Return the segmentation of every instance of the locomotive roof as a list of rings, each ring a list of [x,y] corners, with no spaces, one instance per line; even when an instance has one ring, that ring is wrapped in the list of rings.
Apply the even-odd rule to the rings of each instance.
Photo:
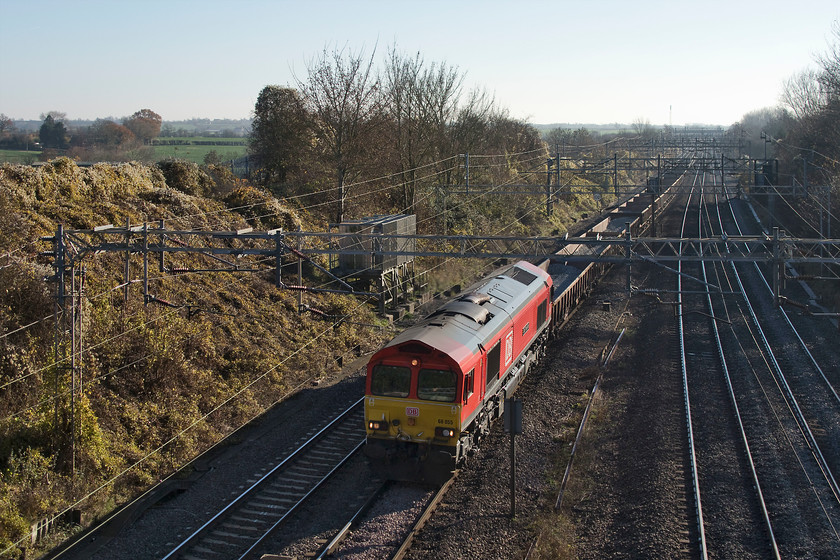
[[[498,333],[530,300],[533,294],[543,286],[551,284],[551,278],[546,272],[531,264],[523,261],[498,270],[492,275],[471,286],[461,296],[449,301],[421,322],[407,329],[387,344],[386,348],[414,341],[443,352],[459,363],[479,352],[479,344],[484,343]]]

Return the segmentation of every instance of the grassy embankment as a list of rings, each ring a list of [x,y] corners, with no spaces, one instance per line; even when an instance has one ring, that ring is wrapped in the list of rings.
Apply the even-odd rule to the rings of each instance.
[[[317,228],[268,193],[224,175],[224,168],[203,168],[183,161],[150,165],[134,163],[81,168],[65,157],[37,166],[0,164],[0,305],[0,557],[30,555],[29,530],[38,520],[64,520],[63,513],[78,511],[85,525],[185,465],[189,460],[304,383],[337,372],[337,357],[374,349],[386,334],[366,326],[377,322],[367,305],[349,296],[307,294],[304,302],[328,315],[348,318],[335,326],[312,314],[298,315],[295,294],[275,288],[270,268],[264,274],[192,273],[173,275],[154,271],[149,291],[168,304],[146,306],[135,281],[123,295],[124,256],[109,252],[84,258],[85,283],[77,313],[85,342],[73,380],[67,359],[55,362],[54,284],[43,280],[54,272],[40,252],[50,248],[41,238],[54,234],[59,223],[70,229],[87,229],[108,223],[140,223],[162,219],[174,227],[205,230],[216,228]],[[166,265],[190,269],[209,268],[208,262],[184,255],[170,255]],[[76,529],[69,524],[38,546],[48,548]],[[136,281],[143,268],[142,256],[131,256],[131,276]]]

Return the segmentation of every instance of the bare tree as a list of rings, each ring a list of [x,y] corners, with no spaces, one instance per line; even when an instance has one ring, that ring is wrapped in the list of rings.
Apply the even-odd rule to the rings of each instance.
[[[39,118],[43,121],[48,117],[50,117],[56,122],[62,122],[66,121],[67,117],[66,112],[59,111],[55,110],[52,110],[47,113],[42,113]]]
[[[398,204],[403,208],[412,209],[415,203],[416,177],[415,171],[426,155],[427,145],[423,138],[423,131],[420,118],[419,95],[419,84],[423,63],[419,53],[410,58],[399,53],[394,45],[389,52],[381,80],[382,84],[383,107],[390,126],[389,144],[391,151],[393,164],[401,184],[402,199]]]
[[[824,104],[825,100],[820,82],[820,75],[812,70],[805,70],[795,75],[785,82],[781,98],[782,102],[790,109],[795,117],[799,119],[811,116],[819,112]]]
[[[417,196],[417,171],[420,166],[449,157],[452,153],[453,142],[450,127],[456,118],[464,76],[455,68],[443,63],[425,64],[419,53],[411,57],[403,55],[391,47],[382,80],[384,109],[392,128],[391,148],[397,172],[401,178],[402,192],[401,207],[414,212]]]
[[[790,157],[797,156],[807,161],[817,153],[825,156],[816,167],[827,173],[835,173],[838,166],[836,162],[840,154],[837,147],[840,143],[840,21],[836,21],[832,28],[834,42],[830,46],[828,51],[815,58],[820,67],[816,70],[806,70],[794,76],[786,82],[782,96],[782,102],[792,111],[794,118],[788,139],[791,146],[797,147]]]
[[[819,78],[820,84],[824,87],[827,94],[835,99],[840,98],[840,20],[836,20],[833,24],[832,29],[832,33],[834,41],[829,47],[828,51],[817,58],[822,68],[822,72]]]
[[[13,132],[16,128],[13,120],[4,114],[0,113],[0,133]]]
[[[649,120],[649,119],[642,117],[637,117],[632,124],[632,128],[635,133],[639,136],[643,138],[648,138],[654,136],[654,129]]]
[[[497,108],[494,97],[482,88],[475,88],[468,93],[465,100],[460,104],[457,117],[453,126],[452,137],[454,144],[454,153],[467,153],[482,149],[488,140],[488,129],[491,122],[501,117],[507,116],[505,112]]]
[[[423,74],[421,81],[421,119],[429,126],[432,145],[436,147],[435,159],[441,159],[453,154],[452,143],[449,133],[449,126],[457,117],[459,104],[461,100],[461,89],[465,75],[459,73],[457,69],[444,63],[433,63]]]
[[[306,65],[307,75],[305,80],[296,80],[309,112],[315,117],[315,133],[334,170],[337,190],[337,207],[335,217],[337,222],[343,222],[347,195],[345,185],[349,177],[358,172],[363,163],[367,146],[366,142],[372,130],[378,123],[377,114],[380,106],[378,97],[379,83],[372,71],[374,58],[373,54],[368,58],[361,51],[357,53],[347,48],[329,50],[325,47],[321,54]]]
[[[158,137],[160,133],[162,124],[162,117],[155,112],[149,109],[142,109],[123,120],[123,125],[127,128],[139,139],[144,142],[149,142],[153,139]]]

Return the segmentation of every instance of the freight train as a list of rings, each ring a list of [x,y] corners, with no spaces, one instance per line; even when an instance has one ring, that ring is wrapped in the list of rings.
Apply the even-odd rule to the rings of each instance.
[[[463,295],[448,302],[418,324],[407,329],[371,357],[368,365],[365,405],[367,440],[364,452],[389,478],[437,483],[447,479],[455,468],[489,431],[492,421],[502,414],[506,397],[512,394],[531,366],[539,360],[547,337],[550,320],[552,279],[547,272],[523,260],[502,269],[466,290]]]
[[[463,460],[476,450],[482,438],[489,433],[492,422],[503,415],[506,398],[510,397],[530,369],[542,358],[549,337],[597,282],[608,265],[594,261],[584,266],[568,264],[568,255],[585,251],[603,253],[616,250],[614,246],[567,245],[563,251],[536,265],[523,260],[502,268],[475,284],[417,324],[404,331],[372,356],[368,363],[365,394],[366,443],[364,450],[374,468],[389,479],[417,481],[439,484],[446,481]],[[633,236],[648,230],[654,217],[651,208],[652,196],[640,194],[618,207],[583,236],[622,237],[629,230]],[[667,190],[655,199],[661,209],[671,198]]]

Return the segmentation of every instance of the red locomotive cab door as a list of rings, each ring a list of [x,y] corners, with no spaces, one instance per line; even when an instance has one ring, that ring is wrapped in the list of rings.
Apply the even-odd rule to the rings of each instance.
[[[479,372],[477,378],[477,384],[480,389],[479,392],[481,401],[483,402],[485,398],[486,393],[487,357],[485,352],[482,352],[482,354],[478,368]]]
[[[471,369],[463,376],[462,399],[463,411],[470,411],[477,401],[475,392],[477,377],[480,377],[480,364]]]

